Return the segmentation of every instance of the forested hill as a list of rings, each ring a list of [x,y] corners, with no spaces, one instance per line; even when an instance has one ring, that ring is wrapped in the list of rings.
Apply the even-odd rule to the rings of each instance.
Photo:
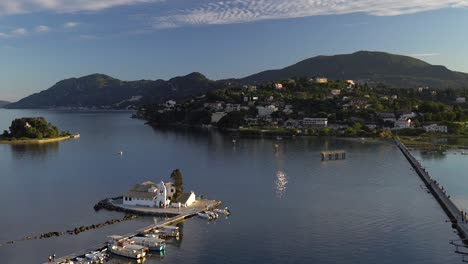
[[[199,73],[192,73],[188,75],[174,78],[167,81],[159,80],[122,81],[103,74],[94,74],[78,78],[73,78],[60,81],[48,89],[22,99],[15,103],[11,103],[5,107],[10,108],[88,108],[102,108],[123,109],[129,106],[146,104],[159,103],[169,99],[178,100],[183,100],[195,95],[206,93],[210,90],[220,87],[219,83],[208,79],[203,75]]]
[[[348,79],[379,83],[389,86],[401,88],[427,86],[434,88],[464,88],[468,87],[468,74],[459,72],[452,71],[443,66],[432,65],[418,59],[407,56],[397,55],[381,52],[360,51],[351,54],[328,56],[319,56],[307,59],[282,69],[265,71],[237,80],[242,83],[253,84],[263,83],[267,81],[277,81],[299,76],[318,77],[324,77],[337,80],[344,80]]]

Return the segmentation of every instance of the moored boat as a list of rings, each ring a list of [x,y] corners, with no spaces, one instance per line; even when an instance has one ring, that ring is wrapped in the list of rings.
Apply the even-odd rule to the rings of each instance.
[[[159,226],[154,232],[159,235],[160,238],[164,238],[175,237],[175,238],[179,237],[179,227],[175,226]]]
[[[229,215],[231,214],[230,209],[229,211],[228,207],[223,208],[225,209],[214,209],[213,211],[220,214]]]
[[[200,212],[198,213],[197,213],[199,217],[209,219],[209,220],[213,219],[211,215],[206,213]]]
[[[129,240],[134,242],[134,244],[146,247],[150,250],[155,251],[161,251],[165,250],[166,246],[165,241],[159,238],[155,237],[134,237]]]
[[[108,245],[108,250],[112,253],[117,255],[135,259],[139,259],[144,257],[147,255],[148,249],[147,247],[136,245],[130,241],[126,240],[122,240],[122,237],[118,236],[111,236],[112,240]]]

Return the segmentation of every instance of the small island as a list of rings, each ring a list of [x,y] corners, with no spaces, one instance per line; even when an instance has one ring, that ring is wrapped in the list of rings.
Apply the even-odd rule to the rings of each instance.
[[[12,121],[9,131],[5,130],[0,136],[0,144],[38,144],[56,142],[68,139],[73,138],[79,137],[79,135],[72,135],[69,131],[64,131],[60,132],[58,128],[52,124],[48,122],[45,118],[41,117],[32,117],[28,118],[19,118]]]

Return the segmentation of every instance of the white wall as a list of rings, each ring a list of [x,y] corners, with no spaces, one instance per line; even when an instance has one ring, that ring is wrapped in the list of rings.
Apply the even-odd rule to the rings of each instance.
[[[124,205],[141,206],[155,207],[155,203],[154,200],[147,200],[131,198],[131,202],[128,198],[127,201],[124,196],[123,203]]]

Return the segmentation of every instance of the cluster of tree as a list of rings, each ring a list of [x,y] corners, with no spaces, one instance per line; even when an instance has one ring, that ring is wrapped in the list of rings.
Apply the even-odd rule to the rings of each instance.
[[[71,134],[68,132],[59,132],[58,128],[50,123],[47,122],[45,118],[41,117],[35,117],[33,118],[21,118],[13,120],[9,128],[9,132],[5,130],[2,135],[5,138],[28,138],[32,139],[55,138],[61,136],[66,136]]]
[[[171,174],[170,176],[173,181],[175,190],[176,190],[175,194],[173,198],[174,199],[176,199],[180,195],[182,194],[184,190],[183,185],[183,177],[181,172],[179,169],[175,169]]]

